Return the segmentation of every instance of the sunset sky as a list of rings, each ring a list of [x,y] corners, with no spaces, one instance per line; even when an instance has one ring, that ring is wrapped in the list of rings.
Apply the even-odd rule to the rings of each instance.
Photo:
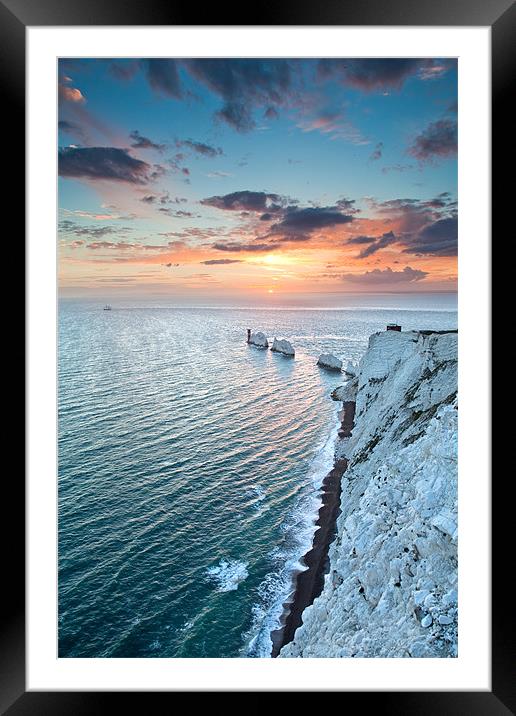
[[[343,294],[394,292],[455,292],[457,268],[457,61],[446,59],[173,59],[66,60],[59,63],[59,277],[62,296],[167,296],[182,304],[336,305]]]

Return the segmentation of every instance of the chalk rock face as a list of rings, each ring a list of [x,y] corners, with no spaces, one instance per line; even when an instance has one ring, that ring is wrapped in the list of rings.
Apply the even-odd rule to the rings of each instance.
[[[354,377],[356,376],[358,371],[358,367],[357,364],[350,360],[351,361],[348,361],[344,372],[350,377]]]
[[[284,339],[280,339],[274,338],[273,344],[271,348],[272,351],[281,353],[287,356],[292,357],[295,355],[295,351],[293,347],[290,342]]]
[[[358,388],[358,380],[356,378],[349,380],[344,386],[339,386],[333,390],[331,394],[331,398],[336,401],[340,401],[344,402],[351,401],[356,401],[357,392]]]
[[[342,368],[342,361],[333,355],[331,354],[321,354],[316,364],[326,369],[340,372]]]
[[[371,336],[369,346],[360,363],[357,379],[355,426],[351,437],[338,441],[336,451],[343,450],[350,463],[342,479],[341,513],[337,521],[337,535],[330,549],[330,567],[321,595],[303,612],[303,622],[294,639],[281,650],[280,657],[389,657],[428,658],[457,656],[457,333],[384,332]]]
[[[268,348],[269,344],[267,338],[264,333],[260,332],[252,333],[249,340],[249,344],[262,348]]]

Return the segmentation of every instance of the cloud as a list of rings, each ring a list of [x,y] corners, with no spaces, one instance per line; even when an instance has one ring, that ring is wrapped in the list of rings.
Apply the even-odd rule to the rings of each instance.
[[[229,211],[249,211],[251,212],[278,211],[284,202],[284,198],[277,194],[245,190],[242,190],[224,195],[214,196],[201,200],[201,204]]]
[[[352,222],[354,217],[350,214],[345,214],[341,212],[338,206],[331,206],[327,207],[309,207],[305,208],[289,207],[283,212],[282,220],[272,225],[267,236],[280,236],[280,241],[306,241],[310,239],[313,232],[323,229],[326,229]]]
[[[385,233],[380,237],[376,239],[365,248],[360,251],[358,258],[366,258],[381,249],[384,248],[397,241],[396,237],[392,231]]]
[[[175,210],[168,207],[159,207],[158,211],[172,217],[177,218],[200,218],[200,215],[193,214],[192,212],[180,210]]]
[[[210,158],[214,158],[218,156],[222,156],[224,154],[222,148],[209,145],[205,143],[189,140],[178,140],[175,144],[179,147],[186,147],[191,150],[200,155]]]
[[[445,158],[457,155],[457,122],[450,119],[442,119],[428,125],[419,136],[416,137],[413,143],[408,150],[409,154],[422,162],[430,161],[435,157]]]
[[[231,59],[216,58],[212,59],[200,59],[184,60],[183,65],[189,74],[223,100],[223,107],[216,112],[216,118],[240,132],[248,132],[256,126],[253,116],[253,110],[259,107],[264,108],[269,114],[279,106],[286,106],[291,101],[294,90],[295,77],[297,73],[294,63],[283,59]]]
[[[417,199],[401,198],[378,202],[374,200],[367,200],[376,214],[386,219],[392,225],[392,229],[400,237],[406,234],[412,234],[418,231],[424,226],[441,218],[445,218],[455,211],[455,204],[442,194],[434,199],[426,201]],[[435,204],[445,201],[444,207]]]
[[[139,67],[139,62],[136,60],[128,60],[120,59],[110,64],[109,71],[114,78],[123,81],[128,81],[132,79],[138,71]]]
[[[171,59],[145,59],[140,61],[140,65],[151,87],[157,94],[161,94],[174,99],[182,99],[184,95],[181,85],[178,66],[178,61]]]
[[[265,110],[264,115],[265,118],[271,120],[280,118],[279,117],[279,113],[276,108],[270,106]]]
[[[374,237],[367,236],[363,235],[358,235],[360,236],[353,237],[347,240],[345,244],[359,244],[357,245],[365,244],[369,244],[375,242],[377,239]]]
[[[109,213],[98,213],[79,209],[73,210],[62,208],[61,210],[65,215],[98,220],[133,220],[139,217],[133,213],[123,215],[118,213],[117,214]],[[109,207],[113,209],[117,207]]]
[[[59,149],[58,156],[59,175],[64,177],[83,178],[98,180],[105,180],[137,184],[144,184],[149,180],[150,164],[131,156],[127,150],[113,147],[92,147],[82,148],[69,147]]]
[[[407,164],[402,164],[398,163],[398,164],[387,166],[381,167],[381,173],[386,174],[394,171],[402,173],[403,172],[408,171],[414,168],[413,165]]]
[[[380,142],[376,144],[375,148],[371,154],[369,158],[372,161],[376,161],[380,159],[381,159],[383,150],[383,142]]]
[[[336,206],[341,210],[348,214],[356,214],[360,213],[360,209],[355,207],[356,201],[353,199],[344,198],[339,199],[336,203]]]
[[[425,226],[417,232],[414,236],[409,238],[407,247],[403,251],[404,253],[445,256],[456,256],[458,247],[458,223],[456,217],[452,217],[438,220]]]
[[[231,102],[226,102],[222,108],[214,114],[216,118],[230,125],[237,131],[241,133],[246,133],[255,128],[256,124],[253,118],[249,106],[240,102],[233,101]]]
[[[188,202],[187,198],[181,197],[171,197],[168,191],[164,191],[166,192],[155,194],[147,194],[143,196],[140,200],[142,202],[149,205],[157,205],[166,206],[172,204],[176,205],[180,205]]]
[[[206,265],[225,265],[237,263],[242,263],[242,260],[238,259],[211,259],[209,260],[202,261],[199,263]]]
[[[71,82],[70,78],[65,78],[64,81],[60,82],[58,86],[58,94],[59,100],[66,102],[75,103],[79,103],[81,104],[86,102],[86,98],[84,96],[78,88],[71,87],[68,83]]]
[[[216,250],[230,252],[265,252],[270,251],[274,248],[270,244],[262,243],[248,243],[228,242],[226,243],[215,243],[211,246]]]
[[[442,192],[430,200],[406,199],[394,199],[378,203],[371,201],[371,206],[380,217],[385,217],[385,223],[391,224],[396,235],[396,241],[404,252],[413,254],[450,256],[457,255],[457,214],[456,203],[449,192]]]
[[[417,282],[422,280],[430,274],[425,271],[416,269],[406,266],[403,270],[395,271],[388,267],[385,270],[377,269],[360,274],[351,274],[347,273],[342,275],[342,280],[367,286],[387,286]]]
[[[84,236],[98,239],[108,235],[125,233],[133,230],[129,227],[97,226],[81,226],[70,220],[64,220],[59,223],[59,230],[65,233],[69,233],[78,236]]]
[[[329,135],[331,140],[341,140],[348,141],[354,144],[359,145],[370,144],[369,140],[364,137],[358,128],[354,126],[351,122],[347,121],[341,111],[336,112],[325,110],[319,110],[314,117],[306,118],[302,118],[297,125],[305,132],[317,131]]]
[[[415,75],[425,61],[407,58],[387,58],[383,59],[323,59],[318,62],[318,76],[323,79],[334,79],[348,86],[368,92],[376,90],[389,89],[400,89],[404,82],[411,76]]]
[[[83,142],[87,141],[86,140],[86,136],[84,132],[82,127],[78,124],[74,122],[66,120],[58,120],[58,130],[66,134],[70,134],[78,138]]]
[[[165,145],[163,144],[159,144],[152,141],[148,138],[141,135],[138,130],[133,130],[129,136],[132,141],[131,147],[141,149],[153,149],[160,152],[164,151]]]

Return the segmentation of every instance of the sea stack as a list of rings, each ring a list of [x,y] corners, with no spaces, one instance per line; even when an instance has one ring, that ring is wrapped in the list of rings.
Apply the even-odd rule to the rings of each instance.
[[[268,340],[264,333],[260,332],[251,333],[248,339],[248,343],[256,347],[263,348],[268,348],[269,344]]]
[[[295,351],[293,347],[289,341],[284,339],[280,339],[274,338],[273,344],[271,348],[272,351],[277,352],[289,357],[295,357]]]
[[[343,364],[341,360],[332,354],[321,354],[317,362],[317,365],[328,370],[336,371],[341,372]]]

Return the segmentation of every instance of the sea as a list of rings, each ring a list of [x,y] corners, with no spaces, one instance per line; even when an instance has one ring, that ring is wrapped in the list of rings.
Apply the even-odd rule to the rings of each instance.
[[[112,310],[103,311],[104,301],[66,298],[59,299],[58,362],[58,652],[60,657],[269,658],[271,650],[270,632],[278,626],[283,604],[292,590],[292,576],[312,541],[322,479],[332,466],[338,406],[329,396],[344,376],[321,369],[315,364],[320,353],[332,353],[344,360],[358,361],[367,348],[369,336],[395,321],[405,329],[457,329],[456,296],[449,294],[405,296],[386,295],[346,297],[339,308],[178,307],[166,299],[110,299]],[[247,328],[290,341],[297,351],[294,359],[246,345]]]

